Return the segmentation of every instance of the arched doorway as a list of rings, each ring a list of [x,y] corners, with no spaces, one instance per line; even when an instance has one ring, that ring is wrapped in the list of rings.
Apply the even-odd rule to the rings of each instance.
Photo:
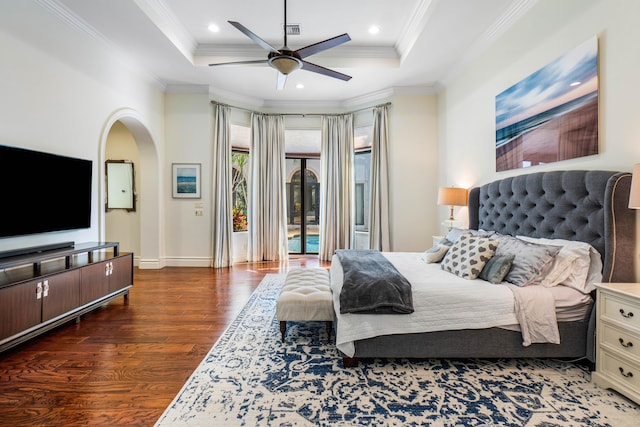
[[[135,230],[131,229],[129,233],[138,233],[138,239],[139,253],[134,253],[135,261],[139,268],[146,269],[162,268],[164,264],[161,251],[164,233],[161,225],[163,221],[160,208],[162,189],[162,183],[158,152],[155,141],[138,113],[129,109],[124,109],[116,112],[106,122],[101,137],[99,163],[99,196],[100,200],[99,221],[100,240],[106,240],[106,218],[104,204],[106,191],[105,186],[105,166],[107,147],[109,140],[109,135],[114,128],[118,129],[120,124],[130,132],[138,151],[138,164],[135,168],[139,184],[136,189],[138,196],[137,201],[139,212],[139,221]]]
[[[317,254],[319,246],[320,186],[319,174],[320,160],[303,158],[287,158],[287,166],[290,172],[287,181],[287,192],[286,196],[288,231],[288,245],[290,254]]]

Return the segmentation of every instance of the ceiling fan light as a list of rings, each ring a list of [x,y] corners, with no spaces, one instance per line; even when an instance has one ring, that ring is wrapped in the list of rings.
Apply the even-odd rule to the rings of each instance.
[[[302,64],[300,60],[292,56],[276,56],[269,59],[269,64],[283,74],[286,75],[300,68]]]

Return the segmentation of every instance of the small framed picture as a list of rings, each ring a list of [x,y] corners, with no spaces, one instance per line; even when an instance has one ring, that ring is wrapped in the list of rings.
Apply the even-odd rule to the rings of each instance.
[[[197,163],[172,163],[172,192],[173,198],[201,198],[201,164]]]

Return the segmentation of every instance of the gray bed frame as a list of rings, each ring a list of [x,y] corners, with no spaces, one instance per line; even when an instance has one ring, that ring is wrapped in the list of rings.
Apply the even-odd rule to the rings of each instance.
[[[603,282],[633,282],[635,269],[635,211],[628,208],[631,174],[607,171],[553,171],[534,173],[501,179],[469,190],[469,228],[495,231],[504,234],[583,241],[589,243],[599,251],[603,260]],[[498,328],[447,331],[413,334],[387,335],[356,341],[354,357],[343,357],[344,366],[356,366],[359,358],[561,358],[585,359],[595,363],[595,304],[589,317],[579,322],[559,322],[561,344],[534,344],[523,347],[521,333]]]

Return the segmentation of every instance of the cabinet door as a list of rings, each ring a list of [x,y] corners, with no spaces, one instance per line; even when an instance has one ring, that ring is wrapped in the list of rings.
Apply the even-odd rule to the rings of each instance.
[[[132,284],[133,282],[133,254],[128,254],[111,260],[112,266],[111,273],[109,279],[109,292],[114,292]]]
[[[32,281],[22,284],[0,289],[0,340],[4,339],[38,324],[41,322],[41,299],[37,299],[37,281]]]
[[[37,282],[42,282],[44,291],[42,301],[42,320],[46,321],[68,312],[76,308],[80,305],[80,270],[72,270],[66,272],[43,278]]]
[[[109,293],[108,281],[109,263],[106,261],[88,265],[81,269],[80,292],[80,299],[81,305],[87,304],[104,296]]]

